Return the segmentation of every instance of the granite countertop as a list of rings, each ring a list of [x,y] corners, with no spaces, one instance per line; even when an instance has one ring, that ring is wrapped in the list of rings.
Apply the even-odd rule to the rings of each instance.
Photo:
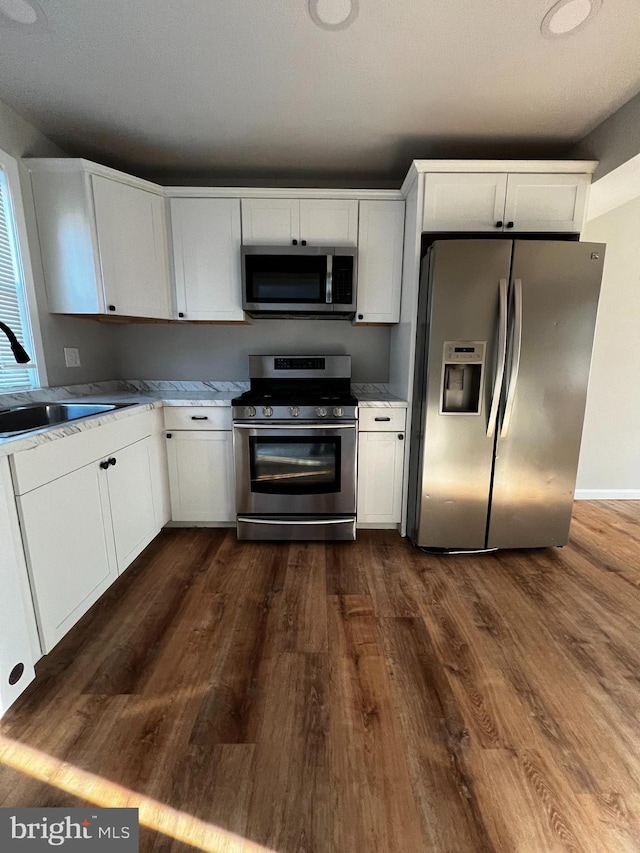
[[[248,383],[160,382],[155,383],[138,381],[123,382],[116,381],[80,386],[70,386],[63,388],[47,389],[16,395],[4,395],[0,400],[0,408],[15,405],[27,405],[31,402],[57,401],[95,403],[125,403],[128,407],[0,439],[0,456],[6,456],[115,421],[164,406],[212,406],[229,407],[233,398],[248,388]],[[372,384],[362,385],[354,384],[354,391],[361,407],[408,407],[407,402],[389,393],[384,385]]]

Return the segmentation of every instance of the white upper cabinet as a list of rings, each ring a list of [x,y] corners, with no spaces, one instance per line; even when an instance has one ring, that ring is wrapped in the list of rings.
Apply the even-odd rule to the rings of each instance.
[[[505,212],[505,229],[521,232],[550,232],[579,233],[582,229],[590,179],[590,175],[576,174],[509,174],[507,182]]]
[[[358,241],[358,201],[345,199],[300,199],[300,239],[309,245],[330,246],[356,246]]]
[[[284,199],[242,198],[242,241],[244,245],[289,245],[300,239],[300,203],[298,199]]]
[[[507,174],[491,173],[433,173],[425,175],[423,231],[444,232],[457,231],[480,232],[493,232],[502,230],[504,221],[504,208],[507,180]]]
[[[164,196],[161,188],[83,160],[67,159],[24,160],[31,174],[39,241],[50,311],[55,313],[100,314],[167,319],[171,313]]]
[[[356,246],[358,238],[358,201],[351,199],[264,199],[249,198],[242,200],[242,241],[244,245],[285,245],[300,244],[330,246]]]
[[[425,177],[423,230],[431,232],[467,232],[544,233],[550,232],[579,233],[582,228],[590,178],[587,174],[490,173],[427,173]]]
[[[92,175],[92,183],[96,222],[97,239],[107,312],[134,317],[168,318],[170,314],[164,200],[162,196],[100,176]]]
[[[178,317],[186,320],[243,321],[240,257],[241,233],[240,200],[220,198],[173,198],[170,202],[171,228]]]
[[[405,203],[401,200],[368,200],[360,202],[358,245],[358,270],[356,323],[399,323],[401,289]]]

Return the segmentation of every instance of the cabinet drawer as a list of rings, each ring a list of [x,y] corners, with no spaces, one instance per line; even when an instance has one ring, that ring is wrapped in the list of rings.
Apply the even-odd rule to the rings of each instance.
[[[359,410],[359,431],[404,431],[406,422],[406,410],[403,408],[391,408],[387,407],[371,408],[361,408]]]
[[[227,406],[180,406],[178,407],[164,407],[164,414],[165,429],[186,430],[232,430],[231,408]]]
[[[11,463],[15,493],[21,495],[52,481],[152,434],[154,427],[154,412],[146,411],[120,420],[99,425],[94,428],[41,445],[18,453],[11,457]]]

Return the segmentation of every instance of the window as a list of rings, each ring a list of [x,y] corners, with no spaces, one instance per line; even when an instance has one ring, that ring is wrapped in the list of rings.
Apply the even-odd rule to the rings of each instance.
[[[17,364],[6,336],[0,330],[0,393],[28,390],[40,386],[36,361],[36,352],[30,319],[27,288],[25,278],[25,264],[21,252],[21,247],[26,253],[27,247],[19,245],[19,231],[25,232],[17,227],[17,215],[22,216],[22,207],[12,201],[19,192],[17,164],[13,160],[0,151],[0,320],[9,326],[31,357],[29,364]]]

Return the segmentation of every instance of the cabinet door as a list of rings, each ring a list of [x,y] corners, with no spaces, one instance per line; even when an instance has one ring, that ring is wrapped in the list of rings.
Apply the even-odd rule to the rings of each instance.
[[[2,545],[2,558],[0,562],[0,645],[0,717],[35,677],[34,662],[40,658],[32,600],[27,580],[25,563],[7,457],[0,459],[0,541]]]
[[[495,173],[433,173],[425,175],[424,207],[423,230],[433,232],[465,231],[472,232],[494,232],[503,230],[507,175]]]
[[[261,199],[242,199],[242,241],[244,245],[291,245],[294,240],[299,240],[300,236],[299,222],[300,216],[299,199]]]
[[[154,537],[158,531],[153,496],[154,483],[152,475],[150,455],[153,440],[149,437],[114,453],[110,458],[116,462],[108,468],[109,501],[118,570],[121,574]]]
[[[401,289],[404,223],[404,201],[380,201],[360,201],[358,249],[358,266],[356,322],[383,323],[399,323]]]
[[[314,199],[301,199],[300,204],[300,239],[306,241],[308,245],[331,246],[356,246],[358,239],[358,201],[354,200]]]
[[[241,245],[240,199],[186,198],[172,199],[170,203],[177,309],[187,320],[240,321],[244,319],[242,304],[240,253]]]
[[[109,520],[108,473],[94,462],[18,498],[27,559],[43,651],[47,654],[111,584],[117,577],[114,544]]]
[[[227,522],[235,520],[235,501],[233,483],[232,431],[179,431],[170,433],[171,437],[167,439],[172,521],[211,523],[216,522]]]
[[[390,432],[360,432],[358,447],[358,488],[357,521],[363,523],[395,524],[401,521],[404,450],[404,433]]]
[[[100,176],[92,175],[92,182],[98,244],[107,313],[128,316],[166,318],[170,317],[166,242],[164,200],[162,196]]]
[[[513,230],[521,233],[532,232],[551,232],[580,233],[583,223],[590,176],[582,174],[512,174],[508,175],[505,212],[505,223],[513,222]]]

